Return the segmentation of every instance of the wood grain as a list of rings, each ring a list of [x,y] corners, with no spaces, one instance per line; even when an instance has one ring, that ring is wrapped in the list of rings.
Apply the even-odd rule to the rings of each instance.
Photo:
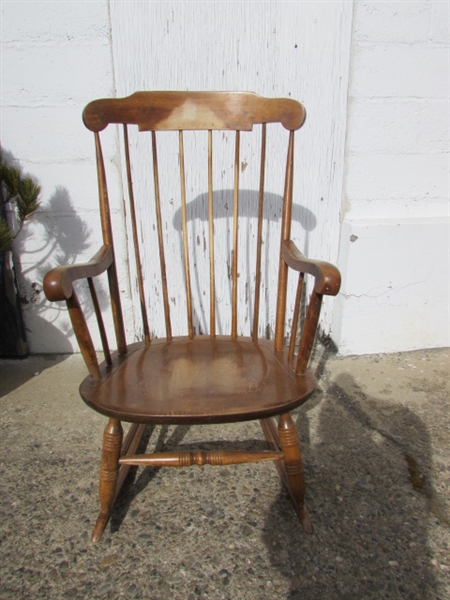
[[[137,92],[125,98],[96,100],[87,105],[83,113],[83,120],[87,128],[95,132],[102,131],[109,123],[136,123],[141,131],[168,130],[251,130],[256,123],[281,122],[284,127],[290,130],[299,129],[304,123],[306,113],[302,105],[295,100],[286,98],[280,99],[264,98],[252,93],[206,92]]]

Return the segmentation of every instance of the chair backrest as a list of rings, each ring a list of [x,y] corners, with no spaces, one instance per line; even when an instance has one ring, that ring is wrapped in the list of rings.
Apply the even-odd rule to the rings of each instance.
[[[261,304],[269,291],[267,282],[262,283],[264,243],[267,249],[270,230],[264,229],[265,206],[268,196],[275,197],[272,189],[266,190],[267,169],[275,165],[279,172],[280,237],[276,252],[278,280],[272,292],[276,299],[274,335],[276,350],[284,346],[287,285],[287,267],[281,256],[281,243],[290,237],[292,209],[294,133],[305,121],[305,110],[301,104],[291,99],[271,99],[248,93],[206,92],[138,92],[126,98],[96,100],[87,105],[83,114],[84,123],[95,135],[101,215],[104,244],[113,248],[113,226],[109,204],[106,169],[101,146],[101,132],[113,123],[121,125],[126,197],[125,208],[131,231],[135,266],[130,267],[136,286],[142,313],[142,333],[147,345],[153,336],[194,335],[247,335],[256,340],[268,325],[260,322]],[[127,352],[124,326],[115,265],[108,270],[115,328],[119,353]],[[273,124],[286,139],[284,155],[269,159],[268,125]],[[240,181],[250,155],[255,155],[258,170],[256,189],[240,189]],[[191,173],[192,153],[204,159],[204,170],[193,185]],[[223,189],[221,176],[225,173],[217,160],[225,160],[227,170],[232,172],[232,189]],[[185,332],[173,326],[181,310],[185,311]],[[246,223],[244,236],[239,224],[244,214],[254,217],[251,224]],[[247,145],[247,135],[257,135],[259,150]],[[239,274],[243,263],[254,274],[243,281]],[[168,244],[178,255],[178,261],[166,261]],[[142,150],[147,158],[135,167],[135,155]],[[146,258],[155,269],[151,275],[144,263]],[[225,318],[223,306],[229,303],[230,315]],[[202,231],[195,230],[195,220],[202,222]],[[172,291],[183,290],[184,302]],[[137,195],[145,194],[145,203],[137,202]],[[168,138],[169,149],[164,155],[164,140]],[[149,244],[158,250],[147,251]],[[171,174],[162,174],[168,166]],[[167,207],[173,218],[167,218]],[[239,318],[244,310],[246,319]],[[156,308],[156,304],[161,305],[161,313]]]

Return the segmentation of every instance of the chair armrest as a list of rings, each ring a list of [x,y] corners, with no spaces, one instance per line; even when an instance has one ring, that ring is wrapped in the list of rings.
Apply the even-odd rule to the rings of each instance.
[[[335,295],[339,292],[341,281],[341,276],[339,270],[333,265],[327,262],[309,259],[305,257],[291,240],[284,240],[282,248],[282,253],[283,259],[287,265],[297,271],[310,274],[315,277],[315,282],[314,289],[317,293],[327,295]]]
[[[48,300],[53,301],[58,301],[67,300],[73,295],[73,282],[83,278],[92,278],[104,272],[113,262],[113,252],[111,246],[104,245],[100,249],[89,262],[80,264],[70,265],[57,267],[47,272],[44,278],[44,291]]]

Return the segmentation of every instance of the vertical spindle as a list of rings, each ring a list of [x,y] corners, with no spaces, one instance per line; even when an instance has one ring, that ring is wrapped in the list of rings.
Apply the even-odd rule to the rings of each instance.
[[[240,131],[236,131],[235,148],[234,175],[233,215],[233,239],[232,262],[232,323],[231,334],[235,339],[237,336],[237,298],[238,262],[238,225],[239,181]]]
[[[265,172],[266,142],[266,125],[265,122],[262,126],[261,151],[260,174],[259,199],[258,212],[257,246],[256,267],[254,311],[252,337],[253,341],[257,341],[258,337],[259,309],[260,305],[261,271],[262,243],[262,226],[263,220],[264,198]]]
[[[152,131],[152,144],[153,166],[155,198],[158,240],[160,261],[161,279],[165,320],[166,334],[167,339],[172,339],[172,334],[170,314],[170,309],[168,293],[165,257],[163,235],[161,212],[159,176],[157,152],[156,135],[155,131]]]
[[[192,314],[191,285],[190,280],[189,255],[188,250],[187,218],[186,201],[185,168],[184,153],[183,132],[180,129],[179,134],[180,175],[181,195],[182,211],[182,228],[183,242],[184,264],[186,291],[187,310],[188,328],[189,336],[192,340],[194,336],[194,332]]]
[[[126,164],[128,191],[130,210],[133,240],[137,274],[138,287],[143,327],[144,337],[146,345],[150,345],[150,337],[145,297],[144,288],[142,268],[136,218],[135,204],[131,168],[129,144],[128,131],[127,125],[124,123],[124,144]]]
[[[215,326],[215,274],[214,251],[214,234],[213,211],[213,181],[212,158],[212,130],[208,130],[208,211],[209,233],[209,253],[210,275],[210,336],[214,338],[216,333]]]
[[[111,366],[112,364],[111,356],[105,327],[95,287],[94,282],[92,278],[88,278],[88,284],[98,325],[102,345],[104,353],[105,361],[108,366]]]

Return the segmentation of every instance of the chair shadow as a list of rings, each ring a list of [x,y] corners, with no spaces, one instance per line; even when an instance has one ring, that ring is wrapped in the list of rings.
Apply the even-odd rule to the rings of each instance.
[[[307,488],[307,503],[315,529],[313,536],[305,536],[300,526],[293,528],[293,513],[287,494],[283,491],[271,507],[266,519],[264,538],[272,563],[290,583],[290,592],[284,597],[310,599],[323,598],[415,598],[425,600],[436,582],[430,564],[431,556],[427,541],[426,516],[436,502],[431,479],[431,446],[428,432],[420,419],[405,406],[388,402],[384,399],[367,396],[349,374],[340,374],[323,397],[319,394],[298,411],[297,424],[303,447]],[[308,412],[314,410],[314,431],[310,431]]]
[[[78,213],[68,190],[63,186],[56,186],[51,196],[45,200],[40,197],[41,207],[28,218],[12,244],[14,269],[17,281],[18,298],[24,317],[25,337],[34,336],[35,340],[46,340],[46,348],[53,348],[56,353],[73,353],[73,344],[69,341],[73,334],[65,303],[61,302],[53,303],[51,312],[43,290],[43,280],[46,273],[52,268],[77,262],[91,246],[92,231],[88,223],[82,219]],[[76,289],[87,319],[94,313],[88,286],[82,284]],[[96,283],[97,298],[102,309],[108,305],[108,296],[104,279],[97,278]],[[20,163],[10,151],[1,148],[2,158],[8,165],[20,168]],[[32,353],[41,352],[42,348],[32,348]],[[65,319],[58,319],[62,313]],[[2,357],[8,358],[8,354],[4,353]],[[11,207],[9,211],[13,215]]]
[[[234,202],[234,189],[229,189],[213,190],[214,219],[232,218]],[[239,217],[258,218],[259,191],[251,189],[239,189]],[[263,220],[268,221],[280,221],[282,216],[283,197],[281,195],[265,191],[264,197]],[[204,221],[208,220],[208,193],[202,193],[186,204],[186,218],[188,222],[198,218]],[[317,225],[317,220],[313,212],[301,205],[293,204],[292,209],[292,220],[301,224],[302,228],[308,232],[313,231]],[[173,218],[174,229],[181,233],[182,229],[182,209],[178,208]]]
[[[70,354],[57,354],[35,355],[22,358],[0,358],[0,398],[9,394],[24,385],[29,381],[47,369],[51,368],[63,361],[68,359]]]
[[[256,237],[251,228],[251,219],[258,219],[259,201],[259,191],[252,189],[239,189],[239,232],[244,232],[245,246],[253,248],[251,252],[247,252],[245,274],[247,286],[249,313],[249,322],[253,321],[254,288],[249,278],[254,271],[254,267],[251,263],[250,254],[254,252],[256,261]],[[262,249],[262,269],[266,282],[270,279],[268,272],[278,264],[276,260],[270,265],[270,257],[278,256],[279,248],[279,233],[273,236],[272,232],[282,221],[283,196],[265,191],[262,219],[266,226]],[[186,221],[191,223],[190,235],[192,239],[202,239],[203,229],[208,219],[208,193],[202,193],[186,204]],[[230,233],[233,227],[234,189],[213,190],[212,198],[215,227],[221,222],[226,223]],[[193,314],[193,324],[196,332],[201,334],[209,330],[206,317],[208,313],[203,294],[205,282],[200,280],[199,270],[195,269],[191,275],[191,285],[200,304]],[[298,223],[302,230],[302,251],[308,254],[310,233],[317,227],[317,218],[311,210],[298,204],[292,204],[292,222]],[[223,256],[227,260],[228,300],[231,306],[232,287],[231,282],[231,258],[232,251],[230,235],[225,235],[226,245]],[[172,220],[173,226],[177,232],[180,256],[184,254],[182,231],[182,207],[176,210]],[[224,308],[216,305],[216,315],[218,330],[222,332],[222,322],[225,316],[220,312]],[[197,244],[192,249],[194,262],[202,257],[203,247]],[[262,307],[260,317],[266,324],[266,331],[269,320],[268,306],[264,318]],[[197,221],[203,222],[200,226]]]

